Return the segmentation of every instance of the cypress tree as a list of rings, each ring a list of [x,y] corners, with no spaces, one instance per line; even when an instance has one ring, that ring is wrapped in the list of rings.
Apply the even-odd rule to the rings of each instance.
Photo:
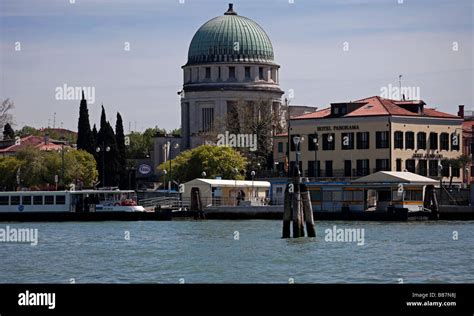
[[[123,126],[123,122],[120,113],[117,113],[116,125],[115,130],[116,139],[118,154],[118,162],[120,173],[120,178],[119,182],[120,184],[120,188],[123,189],[127,188],[127,184],[126,155],[125,138]]]
[[[106,119],[105,109],[102,104],[101,122],[97,140],[97,146],[101,148],[96,157],[99,170],[99,176],[102,186],[117,186],[120,178],[120,167],[118,161],[118,152],[115,134],[113,129],[109,122]],[[105,180],[103,178],[105,170]]]
[[[82,91],[82,99],[80,103],[80,107],[78,125],[77,149],[82,149],[90,153],[94,154],[95,150],[95,145],[93,140],[90,126],[88,110],[87,106],[87,102],[84,95],[84,91]]]
[[[15,133],[13,129],[9,123],[6,123],[5,127],[4,125],[3,135],[3,139],[6,140],[13,140],[15,137]]]

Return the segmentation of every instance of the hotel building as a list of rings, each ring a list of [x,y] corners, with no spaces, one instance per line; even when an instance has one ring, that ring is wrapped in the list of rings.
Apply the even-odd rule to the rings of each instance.
[[[364,176],[377,171],[407,171],[426,176],[438,178],[441,172],[444,182],[449,182],[451,175],[454,183],[462,182],[464,169],[450,167],[447,159],[458,158],[462,153],[462,118],[427,107],[423,100],[409,101],[396,101],[375,96],[356,101],[337,103],[332,103],[330,107],[311,113],[291,118],[289,124],[289,136],[281,135],[274,138],[274,156],[276,168],[283,171],[286,162],[286,169],[293,170],[296,160],[296,146],[293,140],[293,136],[299,136],[303,140],[299,145],[299,167],[304,177],[349,178]],[[289,162],[281,159],[290,138],[289,153]]]

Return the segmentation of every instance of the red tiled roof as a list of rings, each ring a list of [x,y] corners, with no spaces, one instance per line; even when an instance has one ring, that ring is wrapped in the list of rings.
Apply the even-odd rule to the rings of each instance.
[[[290,119],[305,119],[318,118],[322,118],[327,116],[330,115],[331,111],[330,107],[325,109],[319,110],[318,111],[306,114],[297,117],[293,117]]]
[[[408,105],[412,104],[416,105],[425,104],[422,100],[408,101],[400,101],[387,99],[377,96],[367,97],[350,103],[365,103],[365,104],[353,111],[341,117],[379,116],[391,115],[396,116],[421,116],[428,117],[451,118],[459,118],[458,116],[438,111],[434,109],[424,107],[422,114],[411,112],[399,105]],[[293,119],[304,119],[323,118],[330,117],[331,113],[331,107],[312,113],[292,118]]]
[[[14,153],[26,147],[30,146],[38,149],[47,151],[52,150],[59,150],[61,147],[61,145],[56,144],[55,145],[51,139],[48,143],[49,144],[45,144],[44,139],[44,137],[40,136],[35,136],[32,135],[21,138],[19,146],[15,144],[5,148],[1,149],[0,148],[0,153]]]

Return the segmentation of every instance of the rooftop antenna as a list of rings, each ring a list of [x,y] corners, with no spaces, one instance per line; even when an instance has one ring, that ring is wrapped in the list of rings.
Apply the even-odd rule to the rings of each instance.
[[[399,90],[400,100],[402,100],[402,93],[401,95],[402,88],[402,84],[401,82],[402,76],[400,73],[399,78]]]

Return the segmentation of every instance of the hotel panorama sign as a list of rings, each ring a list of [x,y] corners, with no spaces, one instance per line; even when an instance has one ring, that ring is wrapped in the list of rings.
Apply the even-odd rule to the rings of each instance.
[[[323,126],[317,127],[317,131],[333,131],[350,130],[358,130],[360,126],[356,125],[336,125],[334,126]]]

